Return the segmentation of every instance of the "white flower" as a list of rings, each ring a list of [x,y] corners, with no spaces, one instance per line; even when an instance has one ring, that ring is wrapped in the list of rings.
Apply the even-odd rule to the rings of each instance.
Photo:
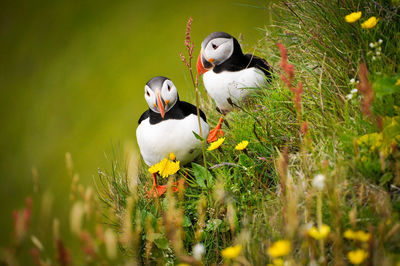
[[[352,89],[351,92],[353,94],[357,93],[359,91],[356,89]]]
[[[325,176],[323,174],[319,174],[315,176],[312,182],[312,186],[316,189],[320,191],[324,189],[325,185]]]
[[[371,43],[369,44],[370,48],[374,48],[375,44],[374,46],[374,43]]]
[[[204,245],[200,243],[196,244],[193,248],[193,257],[197,260],[201,260],[203,253],[204,255],[205,250]]]
[[[376,54],[378,56],[382,53],[379,51],[377,51]]]
[[[376,57],[374,56],[372,56],[372,61],[375,61],[376,59]]]
[[[351,100],[353,96],[353,94],[349,94],[345,96],[347,97],[346,98],[349,100]]]
[[[353,84],[355,83],[355,79],[353,77],[351,80],[350,78],[350,83]]]
[[[380,44],[384,43],[383,42],[382,38],[381,40],[380,38],[378,42],[380,43],[378,44]]]

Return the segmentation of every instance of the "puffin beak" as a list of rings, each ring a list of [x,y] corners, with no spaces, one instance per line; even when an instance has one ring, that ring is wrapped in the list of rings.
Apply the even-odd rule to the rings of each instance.
[[[207,61],[202,55],[202,49],[198,57],[197,64],[197,71],[199,75],[201,75],[205,73],[210,70],[213,67],[212,62],[215,60],[211,58]]]
[[[162,117],[163,119],[165,115],[165,113],[164,106],[159,94],[159,92],[156,92],[157,100],[157,105],[159,110]]]

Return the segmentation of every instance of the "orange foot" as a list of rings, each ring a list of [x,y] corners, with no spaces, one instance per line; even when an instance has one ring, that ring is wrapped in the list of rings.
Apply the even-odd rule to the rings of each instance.
[[[222,124],[223,120],[223,116],[221,116],[218,123],[215,127],[215,128],[210,131],[208,136],[207,141],[209,143],[216,141],[219,137],[223,137],[224,136],[224,132],[221,129]]]
[[[159,197],[165,193],[167,189],[167,185],[158,185],[156,181],[156,177],[154,173],[153,175],[153,178],[154,182],[153,187],[151,191],[149,191],[149,195],[153,197]],[[177,192],[184,188],[185,181],[183,178],[172,184],[172,191],[176,193]]]

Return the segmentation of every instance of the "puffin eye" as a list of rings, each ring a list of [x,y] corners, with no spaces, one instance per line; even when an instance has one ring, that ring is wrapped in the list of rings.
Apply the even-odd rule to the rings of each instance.
[[[147,90],[146,92],[146,93],[149,98],[150,94]]]
[[[168,85],[168,91],[172,90],[171,89],[170,85]]]
[[[214,50],[218,48],[218,46],[214,44],[212,44],[212,47]]]

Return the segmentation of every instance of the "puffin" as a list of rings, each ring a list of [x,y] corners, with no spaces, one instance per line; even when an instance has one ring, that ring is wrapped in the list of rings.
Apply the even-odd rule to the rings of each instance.
[[[150,167],[167,157],[171,153],[175,154],[177,161],[184,165],[194,160],[201,152],[201,141],[194,136],[194,132],[202,137],[209,135],[209,126],[205,114],[199,109],[202,135],[200,133],[196,106],[180,100],[177,89],[173,82],[166,77],[160,76],[155,76],[146,83],[144,96],[149,108],[140,116],[136,133],[137,141],[141,155],[145,163]],[[153,174],[153,188],[158,196],[162,195],[166,190],[166,185],[157,185],[156,174]]]
[[[225,32],[218,31],[210,34],[203,40],[197,62],[197,73],[203,76],[203,83],[207,92],[214,100],[218,110],[222,115],[216,127],[210,131],[208,138],[208,142],[212,142],[216,140],[219,135],[223,135],[221,128],[221,124],[223,120],[223,116],[232,111],[233,107],[239,103],[251,93],[250,88],[257,88],[265,86],[271,81],[272,69],[266,60],[251,54],[244,54],[239,43],[236,38]]]

